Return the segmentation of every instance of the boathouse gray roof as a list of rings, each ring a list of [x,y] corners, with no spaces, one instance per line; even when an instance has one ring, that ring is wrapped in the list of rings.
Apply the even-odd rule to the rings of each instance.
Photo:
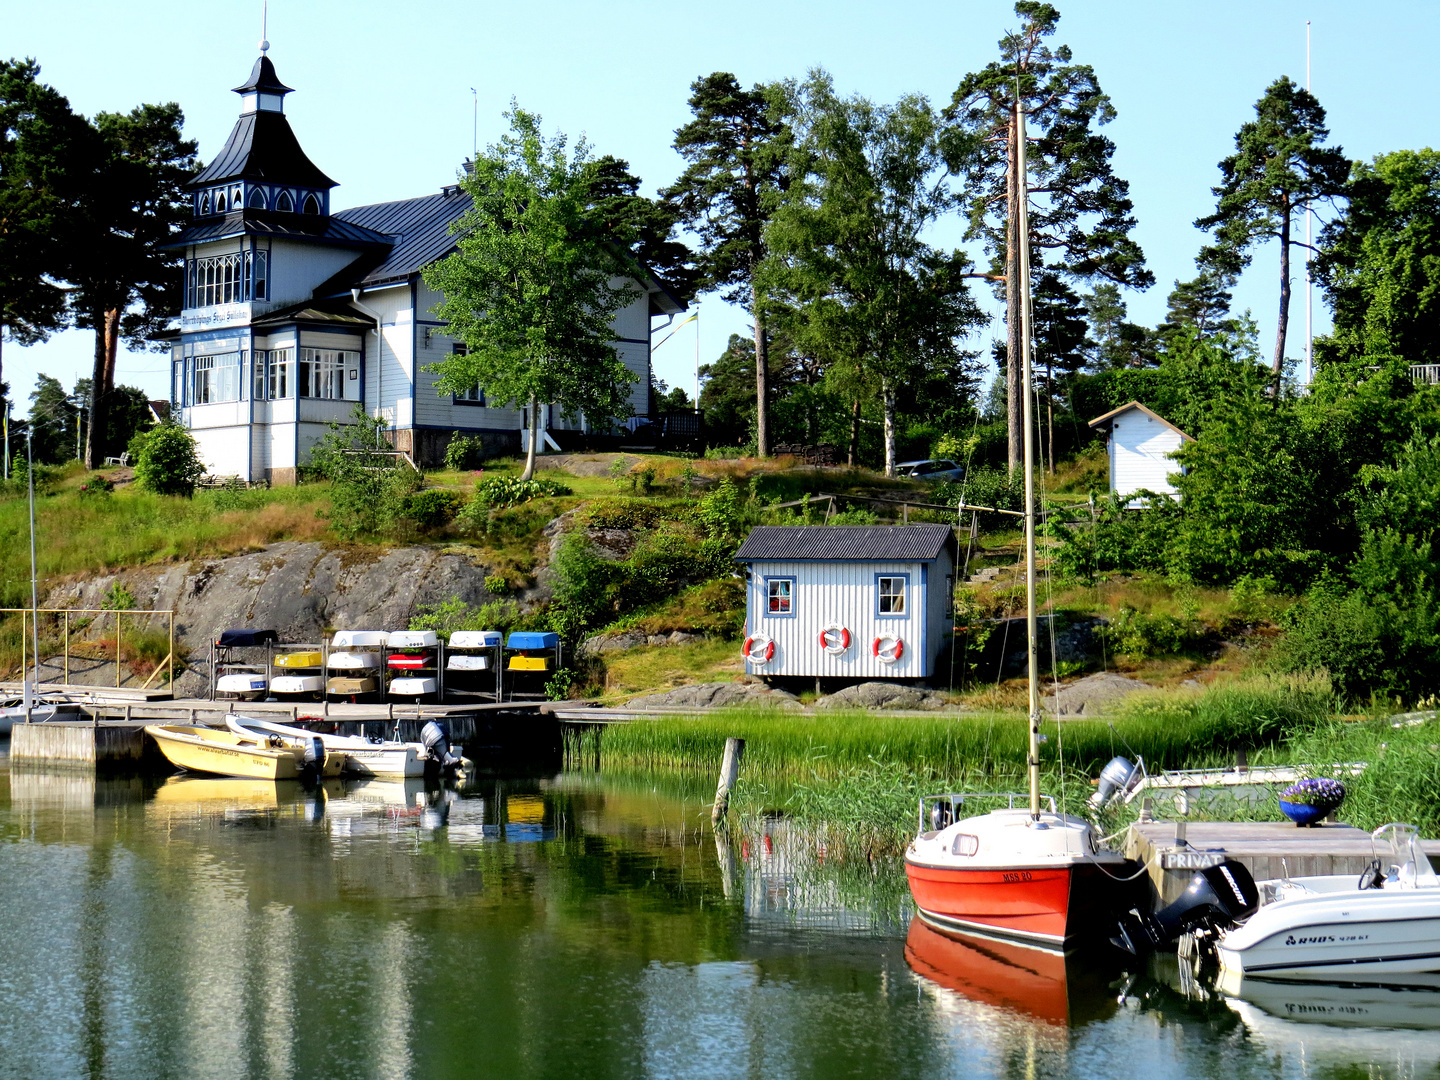
[[[843,561],[918,562],[935,560],[947,546],[955,542],[949,525],[933,524],[894,526],[758,526],[753,529],[734,557],[739,562],[772,561]]]
[[[458,186],[448,186],[436,194],[342,210],[332,216],[339,221],[367,232],[387,234],[394,245],[381,257],[372,259],[368,265],[352,266],[316,289],[316,295],[326,295],[327,291],[348,291],[352,287],[367,288],[406,280],[453,250],[457,239],[450,231],[451,224],[472,208],[471,196]]]

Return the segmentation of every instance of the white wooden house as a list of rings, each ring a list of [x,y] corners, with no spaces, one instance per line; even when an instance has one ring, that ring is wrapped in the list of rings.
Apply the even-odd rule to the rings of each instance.
[[[455,248],[449,226],[470,208],[470,199],[457,185],[411,199],[331,212],[331,191],[336,185],[304,153],[284,113],[284,97],[293,91],[280,82],[270,59],[262,53],[247,81],[235,90],[242,98],[242,111],[225,146],[191,183],[194,221],[170,246],[185,253],[185,295],[178,333],[172,335],[172,412],[195,436],[202,459],[211,473],[290,484],[329,422],[346,422],[357,402],[387,425],[394,446],[413,453],[422,465],[438,464],[454,431],[480,436],[491,453],[520,451],[527,409],[495,407],[480,386],[460,396],[436,392],[435,375],[422,369],[462,349],[430,312],[441,297],[426,288],[420,271]],[[638,264],[629,285],[634,297],[613,319],[615,349],[636,377],[629,405],[637,415],[650,411],[650,318],[685,309],[656,278]],[[539,422],[548,444],[572,426],[549,404]]]
[[[1124,499],[1143,489],[1159,494],[1177,495],[1177,491],[1170,477],[1181,471],[1173,456],[1192,437],[1142,404],[1133,401],[1088,422],[1090,427],[1106,432],[1109,463],[1109,486],[1112,493]]]
[[[949,525],[920,524],[900,526],[761,526],[753,529],[734,557],[746,570],[746,670],[750,674],[868,679],[922,679],[935,675],[936,659],[946,645],[953,615],[957,544]]]

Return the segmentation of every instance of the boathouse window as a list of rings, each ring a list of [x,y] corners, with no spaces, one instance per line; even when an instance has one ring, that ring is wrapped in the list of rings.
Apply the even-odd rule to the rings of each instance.
[[[210,193],[207,191],[200,194],[199,211],[200,216],[209,215],[211,211],[211,206]]]
[[[257,350],[253,353],[252,372],[252,398],[257,401],[264,400],[266,396],[266,383],[268,359],[268,352],[261,350]]]
[[[877,575],[877,617],[908,618],[907,598],[909,580],[908,575]]]
[[[452,395],[453,403],[465,405],[485,406],[486,400],[483,389],[478,383],[466,391]],[[467,345],[462,342],[454,342],[452,346],[452,356],[467,356]]]
[[[293,199],[288,191],[281,191],[276,202],[276,210],[284,212],[293,212],[294,206]]]
[[[214,306],[249,299],[245,257],[242,253],[234,253],[193,260],[190,273],[188,307],[195,308]]]
[[[791,617],[795,616],[794,599],[795,578],[791,577],[765,578],[766,596],[766,615],[772,617]]]
[[[239,400],[240,376],[240,352],[217,355],[197,356],[193,360],[191,402],[195,405],[235,401]]]
[[[345,395],[345,368],[348,363],[358,363],[358,354],[335,350],[305,348],[301,350],[298,378],[298,396],[323,399],[343,399]]]
[[[294,349],[276,349],[269,351],[267,364],[268,372],[268,384],[266,396],[272,400],[286,399],[291,396],[294,383],[293,363]]]
[[[265,197],[263,191],[258,188],[253,188],[248,198],[247,205],[249,208],[262,210],[266,208]]]
[[[303,205],[303,213],[310,215],[319,215],[321,211],[319,199],[312,193],[306,196]]]

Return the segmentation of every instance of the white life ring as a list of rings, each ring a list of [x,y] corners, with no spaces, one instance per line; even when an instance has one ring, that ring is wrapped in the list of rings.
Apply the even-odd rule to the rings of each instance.
[[[836,623],[831,623],[822,629],[818,636],[819,645],[824,651],[834,655],[840,655],[848,651],[851,644],[851,636],[848,629]]]
[[[889,665],[894,663],[901,659],[904,653],[904,644],[902,639],[895,635],[882,635],[874,639],[872,647],[872,655],[882,663]],[[893,643],[888,645],[882,645],[882,641]]]
[[[774,640],[763,634],[756,634],[745,639],[742,652],[746,660],[757,665],[763,665],[769,663],[774,657],[776,649]]]

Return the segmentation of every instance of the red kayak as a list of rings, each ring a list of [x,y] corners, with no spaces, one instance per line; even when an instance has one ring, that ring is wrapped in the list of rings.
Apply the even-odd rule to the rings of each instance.
[[[929,822],[943,827],[919,833],[906,852],[905,864],[911,892],[922,919],[939,930],[980,932],[1060,948],[1082,936],[1108,938],[1114,919],[1139,900],[1136,886],[1143,888],[1143,878],[1135,877],[1136,865],[1118,853],[1095,850],[1092,825],[1083,819],[1049,810],[1032,819],[1029,809],[1007,808],[949,823],[946,818]]]

